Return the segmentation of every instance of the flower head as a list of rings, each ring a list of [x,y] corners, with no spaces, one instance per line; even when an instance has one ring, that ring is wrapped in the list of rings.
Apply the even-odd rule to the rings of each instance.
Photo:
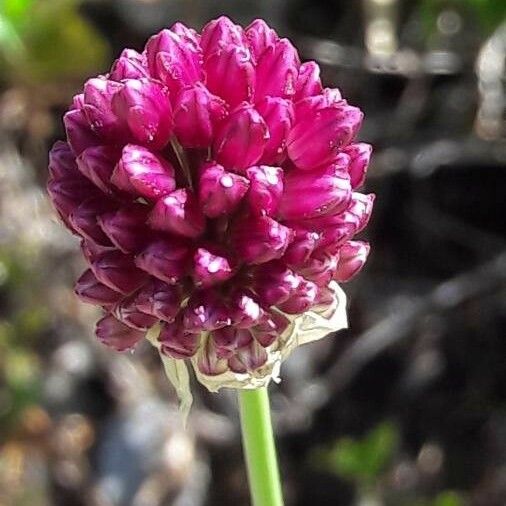
[[[363,267],[370,245],[353,237],[367,225],[375,196],[357,192],[365,178],[372,147],[354,140],[364,115],[344,100],[337,89],[323,89],[316,62],[301,63],[295,47],[259,19],[244,29],[224,16],[207,24],[200,35],[180,22],[150,38],[142,54],[126,48],[106,75],[88,80],[64,117],[67,142],[57,141],[50,154],[48,190],[55,209],[68,229],[82,238],[82,249],[89,267],[76,283],[76,293],[81,300],[101,307],[105,313],[95,330],[100,341],[120,351],[133,347],[147,334],[166,360],[190,360],[200,380],[213,390],[222,386],[255,387],[276,376],[280,362],[295,346],[319,338],[345,324],[344,300],[336,282],[346,282]]]

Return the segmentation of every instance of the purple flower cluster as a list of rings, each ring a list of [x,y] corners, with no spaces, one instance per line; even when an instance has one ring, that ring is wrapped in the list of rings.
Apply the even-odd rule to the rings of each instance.
[[[243,373],[256,370],[267,361],[267,353],[290,322],[288,317],[331,303],[330,282],[348,282],[365,264],[370,245],[352,238],[367,225],[375,198],[356,191],[363,184],[371,152],[370,145],[353,142],[364,115],[344,100],[337,89],[323,89],[316,62],[301,63],[295,47],[259,19],[243,30],[224,16],[207,24],[200,34],[180,23],[151,37],[142,53],[127,49],[118,58],[107,75],[88,80],[64,117],[67,142],[57,141],[50,154],[48,190],[55,209],[67,227],[82,239],[82,250],[89,267],[77,282],[76,292],[81,300],[104,308],[105,316],[98,322],[96,332],[102,342],[120,351],[133,347],[157,322],[163,322],[159,338],[162,353],[177,359],[191,358],[205,345],[198,362],[199,372],[212,376],[228,370]]]

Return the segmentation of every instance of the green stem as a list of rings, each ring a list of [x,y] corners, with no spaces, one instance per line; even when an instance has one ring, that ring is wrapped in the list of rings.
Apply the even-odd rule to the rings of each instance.
[[[250,490],[254,506],[283,506],[281,487],[271,420],[268,392],[266,387],[254,390],[238,390],[243,446],[247,465]]]

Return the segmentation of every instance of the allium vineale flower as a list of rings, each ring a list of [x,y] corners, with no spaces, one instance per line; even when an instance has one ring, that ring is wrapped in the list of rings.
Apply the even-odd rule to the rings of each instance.
[[[375,197],[356,191],[363,183],[372,147],[354,140],[364,116],[358,108],[347,103],[337,89],[323,89],[316,62],[301,63],[295,47],[259,19],[244,29],[223,17],[208,23],[200,34],[178,22],[149,39],[142,53],[125,49],[107,75],[89,79],[63,118],[68,140],[56,142],[50,154],[48,190],[57,213],[69,229],[81,238],[82,250],[88,266],[75,285],[80,300],[102,307],[105,313],[95,331],[100,341],[119,351],[132,348],[153,328],[157,329],[154,342],[164,356],[180,362],[190,359],[199,379],[213,389],[223,386],[257,386],[275,375],[280,361],[295,344],[318,338],[343,324],[344,300],[336,282],[346,282],[364,266],[370,245],[353,239],[367,224]]]

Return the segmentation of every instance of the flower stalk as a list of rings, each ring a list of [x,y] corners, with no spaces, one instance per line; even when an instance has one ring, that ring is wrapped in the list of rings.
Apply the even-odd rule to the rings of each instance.
[[[243,446],[248,473],[248,477],[253,506],[283,506],[283,500],[270,412],[269,400],[267,387],[251,390],[238,390]]]

